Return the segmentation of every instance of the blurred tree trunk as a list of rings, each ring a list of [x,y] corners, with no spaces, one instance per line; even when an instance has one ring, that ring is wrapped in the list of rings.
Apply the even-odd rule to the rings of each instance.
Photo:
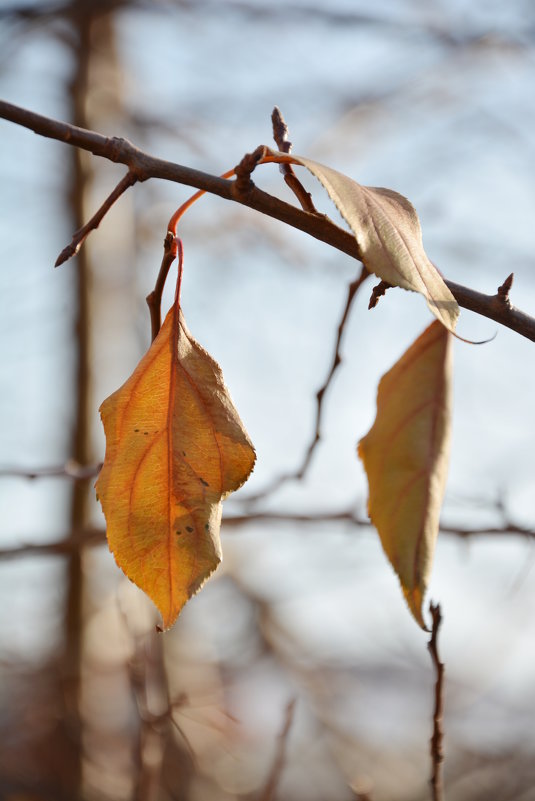
[[[72,799],[81,798],[83,751],[82,722],[80,712],[80,688],[82,641],[83,575],[82,549],[73,552],[68,561],[64,625],[63,683],[65,708],[63,725],[66,742],[66,751],[62,777],[64,794]],[[73,413],[70,456],[81,464],[89,463],[89,360],[90,326],[88,301],[89,265],[87,249],[82,247],[72,268],[74,277],[74,344],[76,357],[73,393]],[[72,4],[74,70],[69,89],[72,122],[77,126],[91,127],[86,110],[91,52],[90,42],[94,13],[89,2],[77,0]],[[66,206],[71,212],[72,232],[82,226],[85,220],[86,200],[91,185],[91,167],[89,154],[73,148],[71,152],[71,178]],[[88,521],[88,497],[87,482],[73,482],[68,537],[81,531]]]

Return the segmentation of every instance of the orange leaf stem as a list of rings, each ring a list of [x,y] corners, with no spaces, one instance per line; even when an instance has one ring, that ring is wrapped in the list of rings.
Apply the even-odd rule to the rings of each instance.
[[[180,308],[180,297],[182,280],[183,272],[183,244],[180,238],[175,237],[174,242],[175,242],[178,258],[178,269],[177,280],[176,284],[174,304],[178,312]]]
[[[186,211],[203,195],[206,193],[206,190],[201,190],[195,193],[176,210],[170,219],[167,230],[176,236],[178,222]],[[231,178],[235,173],[234,168],[220,175],[221,178],[226,179]]]

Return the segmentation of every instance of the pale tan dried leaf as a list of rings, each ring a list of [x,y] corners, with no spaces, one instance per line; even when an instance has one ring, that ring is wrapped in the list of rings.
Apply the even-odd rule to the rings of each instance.
[[[422,612],[423,599],[429,582],[439,524],[440,511],[446,482],[449,457],[451,414],[452,357],[451,336],[441,323],[433,322],[383,377],[378,387],[376,420],[369,432],[359,443],[358,450],[368,476],[369,488],[368,509],[371,521],[377,529],[385,552],[398,576],[408,605],[419,625],[425,628]]]
[[[305,167],[319,180],[355,235],[366,269],[391,285],[418,292],[424,296],[431,311],[441,323],[453,332],[459,315],[459,306],[437,269],[428,258],[423,247],[421,227],[417,213],[408,199],[391,189],[364,186],[338,171],[302,156],[281,154],[276,151],[268,150],[269,154],[276,157],[281,156]]]

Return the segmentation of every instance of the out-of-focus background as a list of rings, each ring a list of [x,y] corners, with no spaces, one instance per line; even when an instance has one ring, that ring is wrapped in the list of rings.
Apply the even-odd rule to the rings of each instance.
[[[221,364],[232,395],[258,451],[258,463],[251,481],[225,504],[222,566],[167,634],[156,635],[157,612],[124,577],[104,544],[103,519],[91,487],[105,448],[97,408],[128,376],[150,342],[149,319],[144,299],[155,283],[168,217],[191,193],[186,187],[153,181],[129,189],[72,261],[54,271],[55,257],[125,172],[119,167],[0,120],[0,798],[5,800],[164,801],[427,800],[433,676],[424,634],[411,619],[374,531],[365,522],[366,483],[354,448],[374,420],[377,382],[431,319],[422,298],[393,289],[368,313],[369,283],[359,293],[344,332],[341,366],[325,397],[321,439],[305,477],[262,495],[279,475],[298,470],[315,431],[316,393],[326,379],[348,288],[360,268],[352,259],[251,211],[206,195],[180,224],[186,257],[182,302],[191,332]],[[287,119],[294,150],[335,167],[363,183],[390,187],[410,197],[420,215],[427,252],[447,278],[490,294],[514,271],[513,303],[534,315],[535,7],[530,0],[404,0],[370,3],[346,0],[146,0],[3,0],[0,9],[0,96],[38,112],[130,140],[158,156],[218,174],[260,143],[271,144],[270,113],[276,103]],[[501,327],[493,341],[478,348],[457,341],[453,449],[447,494],[430,595],[443,606],[441,648],[446,667],[446,788],[449,801],[535,800],[535,580],[533,540],[513,530],[535,524],[534,344]],[[498,326],[463,310],[458,331],[469,339],[488,339]],[[294,203],[275,165],[256,172],[257,185]],[[318,207],[340,220],[310,176],[302,176]]]

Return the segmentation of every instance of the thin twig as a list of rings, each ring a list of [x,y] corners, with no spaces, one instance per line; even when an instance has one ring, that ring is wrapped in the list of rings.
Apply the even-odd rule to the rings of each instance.
[[[316,394],[316,413],[313,437],[310,442],[301,465],[296,471],[285,473],[279,476],[263,490],[253,495],[247,496],[246,501],[252,502],[263,498],[277,490],[280,486],[289,481],[303,479],[311,463],[314,452],[321,439],[321,425],[324,407],[324,397],[331,384],[337,369],[342,362],[341,347],[343,336],[354,297],[361,286],[370,275],[363,265],[360,275],[348,286],[346,302],[338,327],[333,356],[327,378]]]
[[[0,561],[6,561],[12,559],[40,556],[71,556],[86,547],[101,545],[106,541],[104,530],[99,528],[84,528],[86,529],[73,530],[69,537],[46,543],[28,543],[10,548],[0,549]]]
[[[53,477],[68,478],[74,481],[83,481],[97,476],[102,468],[102,464],[86,465],[81,465],[74,460],[70,460],[61,465],[31,469],[27,468],[6,467],[0,468],[0,478],[13,477],[24,478],[30,480]]]
[[[432,797],[432,801],[443,801],[444,796],[442,770],[444,758],[443,747],[443,721],[444,699],[443,695],[444,665],[440,659],[438,649],[438,634],[442,619],[440,605],[431,603],[429,608],[432,618],[432,627],[431,636],[428,646],[436,676],[434,696],[433,731],[430,743],[431,763],[431,776],[430,780]]]
[[[319,512],[315,514],[308,514],[292,512],[256,512],[240,515],[228,515],[223,518],[224,529],[238,528],[258,522],[274,524],[295,523],[301,524],[316,523],[345,523],[359,527],[372,527],[369,518],[360,517],[351,509],[331,512]],[[535,539],[535,527],[523,527],[507,521],[500,527],[465,528],[440,524],[440,533],[466,540],[480,536],[486,536],[497,537],[514,535],[528,540]]]
[[[318,214],[313,202],[312,197],[306,190],[295,174],[292,165],[288,164],[280,164],[279,168],[284,177],[285,182],[295,195],[304,211],[314,214]],[[279,108],[275,106],[272,113],[273,136],[279,151],[287,154],[291,153],[292,143],[289,139],[289,134],[288,127]]]
[[[159,273],[156,282],[154,290],[145,298],[149,309],[151,324],[151,340],[154,341],[161,327],[161,303],[163,291],[169,270],[173,262],[177,256],[177,241],[175,235],[169,230],[164,241],[164,253]]]
[[[43,136],[49,137],[86,150],[117,163],[124,163],[137,175],[140,182],[154,177],[201,189],[228,200],[233,200],[300,230],[342,252],[362,262],[359,247],[353,234],[339,227],[324,215],[310,214],[260,190],[251,183],[245,192],[237,191],[234,182],[171,162],[155,158],[140,150],[126,139],[105,137],[92,131],[48,118],[4,101],[0,101],[0,117],[27,128]],[[460,305],[507,327],[535,342],[535,319],[514,307],[500,302],[495,295],[487,295],[451,281],[444,279],[446,283]]]
[[[82,227],[74,233],[70,244],[63,249],[59,255],[55,263],[56,268],[65,262],[77,253],[90,232],[97,229],[101,221],[112,206],[127,189],[132,186],[138,181],[138,176],[130,169],[113,190],[90,220]]]
[[[293,698],[287,704],[282,728],[278,736],[276,751],[269,775],[265,785],[259,797],[259,801],[274,801],[286,759],[286,753],[289,733],[293,722],[297,698]]]

